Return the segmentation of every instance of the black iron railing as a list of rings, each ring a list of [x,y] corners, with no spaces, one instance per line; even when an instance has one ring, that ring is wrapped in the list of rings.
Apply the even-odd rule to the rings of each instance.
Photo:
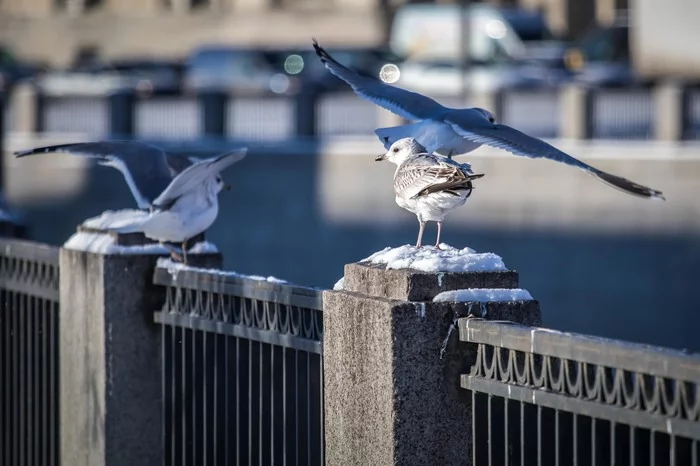
[[[460,339],[477,345],[476,362],[469,373],[462,376],[461,386],[472,391],[474,465],[588,465],[593,464],[698,466],[700,459],[700,357],[670,350],[618,341],[520,326],[505,322],[490,322],[479,319],[460,319]]]
[[[0,466],[59,465],[59,460],[59,380],[58,359],[59,279],[58,248],[20,240],[0,238],[0,359]]]
[[[155,271],[155,283],[167,287],[166,302],[163,309],[154,316],[162,330],[162,370],[164,413],[165,465],[291,464],[318,465],[324,464],[322,343],[323,325],[321,293],[317,290],[232,274],[187,270],[170,270],[160,267]]]

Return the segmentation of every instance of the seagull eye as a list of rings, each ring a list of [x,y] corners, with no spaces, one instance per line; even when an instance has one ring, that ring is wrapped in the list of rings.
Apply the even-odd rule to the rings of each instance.
[[[219,183],[222,181],[221,177],[219,176],[216,177],[216,182]]]
[[[495,122],[495,118],[493,117],[489,117],[489,122],[493,123]]]
[[[394,148],[392,151],[395,153],[399,152],[399,149],[398,148]]]

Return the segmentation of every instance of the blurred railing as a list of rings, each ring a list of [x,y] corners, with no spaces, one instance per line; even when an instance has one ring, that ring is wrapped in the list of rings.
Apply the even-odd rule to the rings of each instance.
[[[166,301],[162,310],[154,316],[162,330],[163,433],[165,441],[165,465],[236,464],[324,464],[323,405],[323,321],[321,292],[314,289],[230,273],[156,268],[154,283],[166,287]]]
[[[271,141],[310,137],[371,135],[377,127],[387,125],[384,111],[349,92],[321,92],[317,89],[305,88],[297,95],[232,95],[224,92],[210,91],[198,95],[186,94],[140,94],[129,90],[110,95],[47,95],[37,88],[31,86],[34,99],[11,99],[12,105],[33,105],[29,111],[17,112],[13,107],[7,110],[7,129],[17,131],[67,133],[81,133],[93,138],[112,136],[178,140],[205,137],[220,137],[256,141]],[[639,139],[700,139],[700,89],[678,87],[678,92],[660,92],[655,88],[579,88],[583,103],[563,97],[573,86],[560,88],[501,90],[493,94],[473,95],[466,99],[452,96],[431,96],[443,103],[457,108],[475,105],[490,107],[502,122],[513,125],[534,136],[550,138]],[[18,123],[13,116],[30,113],[37,116]],[[571,132],[569,121],[581,122],[582,127]]]
[[[481,319],[459,319],[460,340],[477,345],[476,361],[469,374],[462,375],[461,387],[472,391],[473,465],[535,464],[595,464],[698,465],[700,460],[700,357],[666,349],[612,340],[521,326],[507,322],[486,321]]]
[[[59,279],[58,248],[23,240],[0,238],[0,465],[6,466],[25,465],[37,465],[46,466],[59,464],[59,374],[58,359]]]

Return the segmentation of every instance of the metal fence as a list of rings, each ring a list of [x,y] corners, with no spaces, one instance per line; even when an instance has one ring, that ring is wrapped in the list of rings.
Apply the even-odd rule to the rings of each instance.
[[[368,136],[381,124],[379,108],[348,91],[305,93],[296,96],[270,95],[230,95],[221,91],[201,95],[159,94],[141,95],[133,93],[126,99],[113,99],[108,95],[73,96],[61,95],[39,97],[40,131],[86,134],[92,138],[102,138],[110,135],[171,140],[196,139],[205,136],[232,138],[250,141],[274,141],[306,136]],[[653,139],[655,103],[652,88],[634,88],[616,89],[599,88],[591,90],[590,122],[592,139]],[[501,120],[537,137],[553,138],[561,135],[561,121],[568,116],[559,88],[503,90],[496,100],[502,102]],[[683,134],[685,139],[700,139],[700,101],[697,88],[687,88],[683,94],[684,121]],[[439,102],[459,108],[476,104],[478,99],[449,96],[434,96]],[[215,105],[208,107],[205,103],[213,94]],[[8,127],[13,127],[9,113]],[[115,122],[128,122],[125,127]]]
[[[469,374],[462,375],[461,386],[472,391],[473,465],[654,465],[697,466],[700,462],[700,357],[660,348],[599,338],[520,326],[506,322],[490,322],[479,319],[460,319],[460,340],[478,345],[476,360]]]
[[[56,466],[59,462],[59,397],[58,341],[59,297],[58,248],[15,239],[0,239],[0,365],[0,466],[47,465]]]
[[[156,268],[154,282],[167,288],[165,307],[154,316],[162,331],[162,374],[164,413],[165,465],[284,464],[319,465],[324,464],[322,342],[323,332],[321,291],[232,273]]]

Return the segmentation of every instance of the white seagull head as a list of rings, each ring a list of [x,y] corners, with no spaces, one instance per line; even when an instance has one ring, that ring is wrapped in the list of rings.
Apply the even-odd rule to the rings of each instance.
[[[387,160],[397,165],[401,164],[406,160],[418,154],[426,153],[426,148],[413,138],[402,138],[393,143],[387,152],[376,157],[375,160],[378,161]]]
[[[214,180],[214,183],[213,188],[214,194],[218,194],[219,193],[223,190],[230,190],[231,188],[230,184],[225,184],[221,175],[217,175]]]
[[[475,110],[481,115],[490,123],[495,124],[496,120],[494,114],[487,110],[482,108],[475,108],[472,110]]]

